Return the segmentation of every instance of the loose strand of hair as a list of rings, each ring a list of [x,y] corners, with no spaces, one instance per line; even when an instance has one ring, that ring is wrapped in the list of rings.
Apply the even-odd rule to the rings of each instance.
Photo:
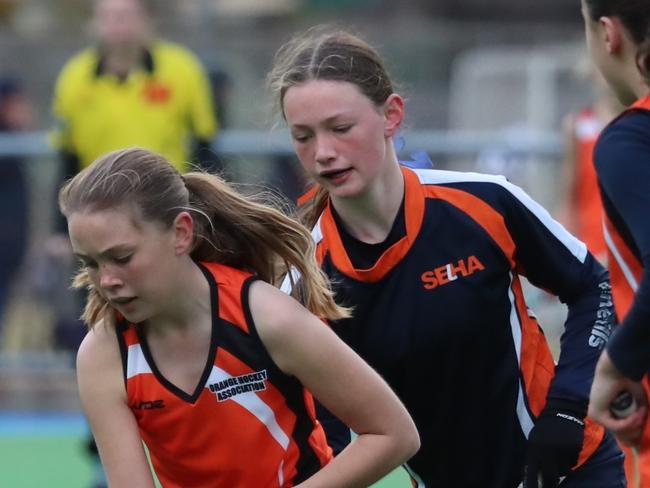
[[[337,305],[329,283],[316,262],[314,244],[309,231],[296,220],[273,207],[255,200],[258,196],[245,197],[237,192],[218,177],[203,173],[189,173],[184,176],[190,196],[190,205],[199,209],[212,220],[214,232],[210,233],[204,224],[203,229],[207,235],[206,240],[213,244],[212,250],[199,242],[192,254],[193,258],[201,260],[213,259],[254,273],[272,285],[278,286],[288,269],[293,268],[298,270],[303,279],[302,302],[306,307],[319,316],[334,319],[348,316],[350,311]],[[215,248],[220,252],[216,257],[213,253]],[[234,222],[233,216],[239,217]]]

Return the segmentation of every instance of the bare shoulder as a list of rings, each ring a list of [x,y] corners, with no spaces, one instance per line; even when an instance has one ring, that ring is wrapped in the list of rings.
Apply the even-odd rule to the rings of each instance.
[[[81,344],[77,353],[77,367],[78,373],[82,373],[86,372],[99,374],[114,371],[119,368],[121,371],[121,359],[120,352],[115,330],[102,322],[98,322],[92,329],[88,331]]]
[[[295,299],[269,284],[257,280],[251,286],[249,293],[249,304],[252,317],[259,336],[270,355],[279,367],[286,373],[295,374],[301,364],[300,357],[309,352],[313,344],[324,344],[328,339],[326,335],[330,333],[329,328],[319,319],[305,308]]]
[[[249,306],[257,328],[261,329],[260,334],[267,335],[283,334],[285,328],[289,327],[299,318],[311,314],[292,297],[283,292],[277,288],[258,279],[251,284],[249,292]]]

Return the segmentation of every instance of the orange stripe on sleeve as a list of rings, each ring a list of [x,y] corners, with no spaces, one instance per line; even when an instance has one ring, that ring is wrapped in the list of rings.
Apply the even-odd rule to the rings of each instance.
[[[555,372],[554,361],[548,345],[539,327],[537,320],[529,315],[520,280],[516,275],[511,286],[515,299],[515,305],[520,319],[522,340],[521,345],[520,368],[527,396],[529,407],[534,416],[538,416],[545,405],[549,387]]]

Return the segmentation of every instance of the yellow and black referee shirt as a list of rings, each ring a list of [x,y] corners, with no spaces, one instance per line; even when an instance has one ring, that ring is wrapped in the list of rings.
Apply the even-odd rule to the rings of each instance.
[[[60,73],[55,90],[53,110],[60,124],[54,136],[55,143],[59,149],[76,155],[82,168],[87,166],[98,157],[112,150],[132,146],[140,146],[159,153],[166,157],[181,171],[187,170],[192,139],[209,140],[216,134],[217,126],[208,79],[198,59],[185,48],[171,43],[158,41],[145,51],[142,64],[125,79],[106,73],[102,65],[101,51],[95,47],[86,49],[69,60]]]

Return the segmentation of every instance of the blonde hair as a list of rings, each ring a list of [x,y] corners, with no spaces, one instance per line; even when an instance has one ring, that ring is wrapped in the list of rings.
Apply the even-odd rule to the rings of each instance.
[[[268,193],[244,196],[218,176],[202,172],[192,172],[182,175],[162,156],[144,149],[132,148],[111,152],[101,157],[66,183],[59,192],[59,208],[68,219],[73,213],[103,210],[120,206],[127,202],[139,211],[139,215],[146,221],[159,223],[165,228],[171,228],[175,218],[182,211],[189,211],[194,217],[194,243],[190,255],[194,260],[218,262],[256,274],[260,279],[277,286],[289,268],[295,268],[301,275],[300,285],[293,284],[294,296],[316,315],[330,319],[349,317],[349,310],[336,304],[328,281],[315,260],[315,245],[308,230],[297,221],[268,203]],[[88,298],[82,318],[90,328],[101,319],[113,323],[112,312],[107,302],[90,281],[87,271],[82,269],[74,278],[73,286],[88,289]]]

